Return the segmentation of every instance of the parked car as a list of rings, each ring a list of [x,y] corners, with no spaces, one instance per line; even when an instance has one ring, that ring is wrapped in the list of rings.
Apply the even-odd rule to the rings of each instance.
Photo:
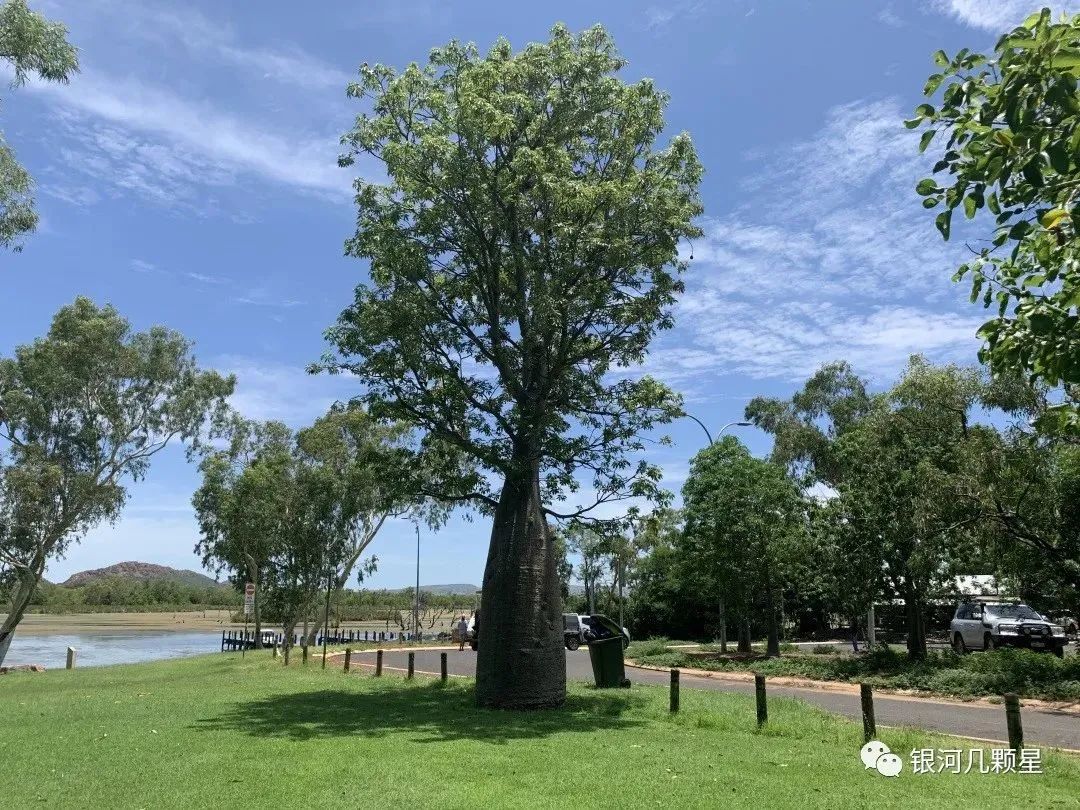
[[[965,603],[958,606],[950,626],[950,640],[955,651],[960,654],[973,650],[992,650],[1004,646],[1020,647],[1042,651],[1052,652],[1059,657],[1063,657],[1066,638],[1064,627],[1051,623],[1027,605],[1006,603]]]
[[[564,631],[565,643],[568,650],[577,650],[582,643],[587,643],[591,640],[607,638],[617,634],[622,636],[624,649],[629,645],[630,635],[626,628],[620,628],[618,624],[602,614],[585,615],[573,614],[564,614]]]

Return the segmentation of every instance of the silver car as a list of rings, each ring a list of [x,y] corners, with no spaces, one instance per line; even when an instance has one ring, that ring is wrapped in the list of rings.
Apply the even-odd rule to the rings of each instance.
[[[1066,640],[1064,627],[1051,623],[1027,605],[1004,603],[966,603],[959,606],[950,625],[950,638],[954,649],[959,655],[974,650],[991,650],[1006,646],[1027,648],[1032,650],[1052,652],[1059,657],[1063,657]]]

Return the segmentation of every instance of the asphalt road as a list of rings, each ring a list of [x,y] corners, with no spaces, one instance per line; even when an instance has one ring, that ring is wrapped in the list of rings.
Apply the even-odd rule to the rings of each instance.
[[[875,713],[878,726],[910,726],[987,741],[1007,741],[1005,712],[1002,706],[969,705],[918,698],[889,697],[875,694]],[[1080,750],[1080,717],[1068,713],[1025,707],[1022,714],[1025,743]],[[794,687],[771,685],[768,694],[795,698],[828,711],[862,722],[859,695]],[[719,680],[682,674],[681,687],[753,694],[753,683]],[[566,653],[568,680],[593,681],[587,649]],[[474,677],[476,654],[466,648],[464,652],[448,651],[448,670],[451,675]],[[667,672],[627,668],[627,675],[633,683],[666,686],[670,680]],[[439,651],[416,651],[416,673],[440,674]],[[402,672],[407,669],[407,651],[387,650],[384,655],[384,668],[388,674]],[[355,653],[353,666],[374,667],[375,653]]]

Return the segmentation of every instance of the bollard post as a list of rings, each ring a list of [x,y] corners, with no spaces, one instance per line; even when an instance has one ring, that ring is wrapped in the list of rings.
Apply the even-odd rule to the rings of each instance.
[[[754,677],[755,681],[755,685],[757,716],[757,723],[759,727],[763,726],[767,721],[768,718],[767,709],[765,676],[760,674],[755,673]]]
[[[273,658],[278,658],[279,654],[279,649],[278,638],[275,636],[273,640]]]
[[[376,667],[375,674],[377,677],[382,675],[383,655],[383,650],[377,650]]]
[[[448,679],[448,668],[447,653],[442,651],[441,656],[441,680],[445,683]]]
[[[679,710],[679,684],[680,674],[678,669],[672,668],[670,671],[670,713],[677,713]]]
[[[67,650],[66,665],[66,669],[70,670],[75,668],[76,656],[76,649],[72,647],[68,647]]]
[[[408,654],[408,667],[407,678],[412,679],[414,675],[415,653],[411,651]]]
[[[221,651],[223,652],[225,649],[226,632],[224,629],[222,632]]]
[[[876,738],[876,727],[873,700],[872,688],[869,684],[861,683],[860,688],[861,703],[864,735],[864,742],[868,742]]]
[[[1020,705],[1018,696],[1014,693],[1008,693],[1004,695],[1009,743],[1010,748],[1018,752],[1023,748],[1023,734],[1020,710]]]
[[[308,647],[305,640],[305,644],[302,647],[302,663],[306,664],[308,660]]]
[[[344,667],[344,671],[346,672],[350,671],[351,662],[352,650],[351,648],[347,648],[345,652]]]

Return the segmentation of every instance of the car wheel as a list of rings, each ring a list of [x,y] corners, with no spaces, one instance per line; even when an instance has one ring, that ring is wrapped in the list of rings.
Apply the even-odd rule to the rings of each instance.
[[[470,642],[470,647],[473,652],[477,651],[478,647],[478,642],[474,640]]]
[[[622,647],[625,651],[628,647],[630,642],[624,637],[622,640]]]
[[[992,651],[996,649],[996,646],[992,636],[990,634],[986,634],[984,638],[984,651]]]
[[[578,638],[572,636],[568,636],[565,641],[565,645],[568,650],[573,651],[577,650],[580,646],[580,642]]]
[[[1064,658],[1064,646],[1058,646],[1053,649],[1053,653],[1056,657],[1060,658]]]
[[[965,655],[968,651],[965,643],[961,634],[958,633],[954,635],[953,646],[954,651],[959,655]]]

